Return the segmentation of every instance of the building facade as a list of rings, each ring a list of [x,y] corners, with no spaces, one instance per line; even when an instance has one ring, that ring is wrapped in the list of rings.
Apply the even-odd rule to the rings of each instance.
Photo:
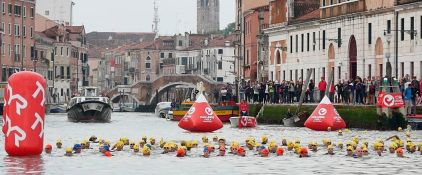
[[[209,34],[218,32],[220,28],[219,29],[220,21],[219,23],[220,18],[219,13],[220,11],[219,0],[197,0],[197,33],[200,34]]]
[[[332,77],[334,82],[352,80],[358,76],[362,78],[373,77],[382,77],[386,75],[386,62],[391,61],[393,68],[393,77],[403,78],[407,75],[421,77],[421,69],[422,63],[420,57],[421,46],[419,42],[422,38],[418,30],[422,30],[422,10],[419,6],[420,1],[404,1],[382,0],[376,2],[368,0],[342,1],[330,1],[326,0],[316,1],[299,1],[291,2],[284,0],[276,0],[271,2],[270,27],[264,31],[268,35],[270,48],[269,55],[269,79],[281,81],[286,80],[302,80],[308,69],[314,74],[311,78],[318,81],[320,77]],[[296,13],[298,11],[303,12],[302,14]]]
[[[12,75],[12,74],[21,70],[33,70],[34,66],[33,60],[34,56],[34,36],[35,14],[35,0],[3,0],[1,3],[0,25],[1,31],[1,58],[0,64],[2,67],[1,76],[1,82],[6,82],[8,77]]]

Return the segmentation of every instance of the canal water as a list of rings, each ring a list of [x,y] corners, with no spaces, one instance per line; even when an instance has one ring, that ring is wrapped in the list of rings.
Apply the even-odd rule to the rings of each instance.
[[[336,151],[336,155],[332,156],[324,155],[325,150],[320,150],[317,154],[310,153],[311,157],[307,158],[298,158],[294,153],[287,153],[279,158],[273,155],[267,158],[261,158],[248,151],[246,158],[229,155],[222,157],[213,156],[207,159],[200,157],[202,149],[194,149],[188,157],[178,158],[174,154],[162,155],[159,150],[154,150],[149,158],[137,155],[127,150],[123,152],[113,153],[114,157],[106,158],[98,153],[98,145],[92,145],[93,150],[85,150],[82,154],[71,157],[63,157],[64,150],[53,149],[53,154],[34,157],[8,157],[4,150],[4,137],[0,137],[1,148],[0,153],[0,174],[112,174],[165,174],[169,175],[190,174],[325,174],[420,174],[422,170],[422,154],[406,154],[407,158],[400,158],[386,153],[381,157],[377,156],[372,152],[368,157],[355,159],[345,156],[345,151]],[[112,122],[104,124],[98,123],[68,123],[66,115],[50,115],[46,117],[45,132],[45,142],[54,144],[57,139],[61,139],[67,148],[88,138],[92,135],[115,142],[121,137],[126,137],[138,143],[142,136],[155,137],[157,142],[161,139],[178,141],[195,139],[199,141],[204,134],[186,132],[178,127],[176,122],[167,121],[156,117],[152,114],[142,113],[113,113]],[[323,138],[330,138],[335,144],[339,141],[345,142],[355,136],[359,136],[361,140],[366,139],[370,142],[371,150],[373,141],[378,138],[384,139],[395,134],[404,139],[404,133],[392,131],[385,132],[352,130],[342,136],[337,136],[337,132],[316,132],[303,128],[290,128],[278,126],[259,126],[255,129],[240,129],[232,128],[227,124],[224,128],[214,133],[205,134],[211,139],[215,136],[222,137],[229,141],[236,140],[243,144],[246,137],[254,136],[258,141],[263,134],[280,144],[283,137],[289,140],[300,140],[304,147],[309,141],[316,141],[321,144]],[[412,131],[412,138],[414,142],[422,142],[422,131]],[[386,142],[387,147],[390,142]]]

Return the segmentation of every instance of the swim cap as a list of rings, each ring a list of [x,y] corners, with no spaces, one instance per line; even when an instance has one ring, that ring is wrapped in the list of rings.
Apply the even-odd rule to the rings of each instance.
[[[108,145],[104,145],[103,148],[105,151],[110,151],[110,149]]]
[[[265,148],[266,149],[262,149],[261,154],[265,156],[267,156],[269,154],[269,150]]]
[[[278,147],[276,151],[277,155],[280,156],[284,154],[284,149],[282,147]]]
[[[108,151],[103,154],[107,157],[111,157],[112,155],[110,151]]]
[[[182,148],[178,148],[177,151],[177,155],[175,156],[180,157],[184,157],[186,153],[186,151]]]
[[[48,144],[45,146],[45,149],[52,149],[52,145]]]
[[[69,148],[66,148],[65,152],[68,153],[72,153],[72,148],[68,147]]]
[[[73,148],[74,152],[75,151],[79,149],[81,149],[81,145],[79,144],[75,144]]]

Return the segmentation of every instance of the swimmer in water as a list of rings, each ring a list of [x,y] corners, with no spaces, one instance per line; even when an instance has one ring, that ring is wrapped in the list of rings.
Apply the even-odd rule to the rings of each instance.
[[[308,157],[309,157],[307,148],[305,147],[301,147],[303,148],[300,148],[299,154],[299,158]]]
[[[62,141],[61,140],[57,140],[56,145],[57,149],[61,149],[62,147]]]
[[[218,156],[225,156],[226,150],[224,146],[220,146],[219,151],[219,152]]]
[[[405,158],[404,153],[403,147],[402,149],[401,147],[397,149],[396,152],[397,157],[404,158]]]
[[[261,150],[260,153],[261,157],[268,157],[269,155],[269,150],[266,148],[265,148]]]
[[[176,156],[179,157],[185,157],[186,153],[186,150],[185,150],[181,147],[177,149]]]
[[[264,136],[261,137],[261,142],[263,145],[267,144],[268,140],[268,137],[264,135]]]
[[[353,147],[352,146],[348,146],[346,152],[347,150],[347,156],[352,157],[353,155]]]
[[[89,140],[90,142],[94,143],[98,143],[97,139],[98,138],[94,135],[90,137]]]
[[[287,146],[287,140],[283,138],[282,141],[282,146]]]
[[[73,156],[72,148],[66,148],[65,152],[65,156],[69,156],[67,157]]]
[[[130,149],[134,149],[135,143],[136,142],[130,142],[129,147],[130,145]]]
[[[335,154],[334,151],[334,146],[333,145],[329,145],[327,148],[327,153],[324,155],[334,155]]]
[[[73,151],[77,154],[81,153],[81,151],[82,149],[80,144],[75,144],[73,148]]]
[[[282,147],[278,147],[276,151],[277,156],[282,156],[284,153],[284,149]]]
[[[209,158],[210,156],[210,152],[208,148],[209,147],[204,147],[203,153],[203,157],[205,158]]]
[[[52,150],[52,145],[48,144],[45,146],[45,153],[50,154],[51,154]]]
[[[338,136],[343,136],[343,133],[341,129],[339,130],[338,131]]]
[[[134,153],[138,153],[139,151],[139,146],[138,145],[134,145],[133,148]]]
[[[216,144],[219,140],[220,139],[216,136],[213,137],[213,142],[216,142]]]
[[[246,152],[244,148],[245,147],[240,146],[237,151],[237,155],[243,157],[247,156],[246,155]]]

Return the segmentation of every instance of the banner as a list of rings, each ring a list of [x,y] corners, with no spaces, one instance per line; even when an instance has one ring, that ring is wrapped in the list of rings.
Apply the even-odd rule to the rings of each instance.
[[[404,106],[404,101],[401,93],[393,93],[387,94],[386,92],[382,91],[380,91],[378,95],[377,102],[378,105],[383,108],[400,108]]]

